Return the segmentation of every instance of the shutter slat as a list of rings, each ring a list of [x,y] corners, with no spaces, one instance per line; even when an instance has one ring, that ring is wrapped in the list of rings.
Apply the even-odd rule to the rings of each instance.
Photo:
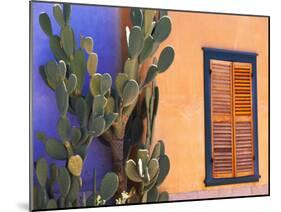
[[[211,99],[212,121],[212,140],[213,176],[215,178],[228,178],[233,177],[233,169],[234,171],[233,162],[233,137],[232,110],[232,62],[212,60],[211,61],[210,65],[211,69]]]
[[[252,95],[251,68],[251,64],[245,63],[233,63],[233,93],[234,97],[233,101],[234,113],[233,112],[234,120],[234,138],[235,160],[235,176],[238,177],[253,175],[254,174],[253,139],[253,134],[252,111]]]

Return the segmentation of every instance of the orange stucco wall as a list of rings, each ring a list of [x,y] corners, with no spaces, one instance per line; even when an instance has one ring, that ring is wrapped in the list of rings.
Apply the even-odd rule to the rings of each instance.
[[[154,136],[155,140],[162,139],[165,141],[167,154],[169,155],[171,163],[170,173],[161,188],[161,190],[166,190],[171,193],[187,192],[223,188],[235,188],[243,186],[256,185],[264,185],[268,183],[268,19],[261,17],[254,17],[195,13],[169,12],[173,23],[172,33],[159,50],[167,44],[173,45],[176,53],[175,61],[170,70],[158,76],[158,84],[160,88],[160,104],[155,126],[155,132]],[[258,53],[257,62],[258,108],[258,128],[259,150],[259,170],[261,177],[259,182],[255,183],[246,183],[231,185],[208,187],[204,186],[205,170],[204,109],[204,95],[203,91],[204,87],[203,70],[203,53],[200,47],[210,47],[234,50],[254,52]]]

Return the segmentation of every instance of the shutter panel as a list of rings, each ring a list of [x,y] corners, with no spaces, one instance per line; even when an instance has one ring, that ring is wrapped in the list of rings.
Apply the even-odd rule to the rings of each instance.
[[[227,61],[210,60],[211,74],[211,111],[212,133],[212,144],[213,178],[226,178],[233,177],[233,144],[232,140],[233,136],[232,105],[232,63]]]
[[[237,177],[253,175],[254,173],[254,155],[253,132],[253,127],[252,104],[252,68],[250,63],[239,63],[233,62],[233,91],[234,100],[233,98],[234,116],[234,137],[235,159],[235,176]]]

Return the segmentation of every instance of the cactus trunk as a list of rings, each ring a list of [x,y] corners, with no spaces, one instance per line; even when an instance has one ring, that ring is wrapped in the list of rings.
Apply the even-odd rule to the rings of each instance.
[[[124,167],[124,163],[123,148],[124,140],[122,139],[115,139],[110,142],[112,153],[112,159],[113,171],[118,175],[119,179],[119,186],[117,192],[117,196],[120,196],[121,192],[126,191],[127,184],[126,186],[126,176]]]

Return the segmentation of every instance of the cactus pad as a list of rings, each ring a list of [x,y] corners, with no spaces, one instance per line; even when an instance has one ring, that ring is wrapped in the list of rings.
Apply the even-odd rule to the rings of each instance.
[[[144,37],[140,27],[139,26],[135,26],[131,29],[129,37],[129,47],[128,52],[130,56],[130,58],[136,58],[141,52],[143,48],[144,44]]]
[[[39,17],[39,22],[42,29],[46,34],[46,35],[51,36],[52,36],[52,28],[50,20],[48,15],[46,14],[48,13],[41,13]]]
[[[129,80],[124,86],[122,94],[123,104],[125,106],[127,106],[133,103],[136,99],[139,93],[139,88],[138,83],[134,80]]]
[[[48,175],[48,166],[47,162],[44,158],[40,158],[36,163],[36,173],[38,181],[41,187],[45,187],[47,181]]]
[[[60,167],[62,168],[59,168],[57,180],[60,191],[63,196],[66,197],[70,189],[71,183],[71,179],[70,175],[68,171],[65,167]]]
[[[175,55],[174,49],[170,46],[169,46],[165,48],[164,48],[161,53],[159,58],[158,65],[158,69],[160,73],[161,73],[167,70],[173,62]]]
[[[76,156],[71,156],[68,161],[68,169],[72,175],[76,176],[80,176],[81,174],[82,169],[83,165],[83,161],[81,157],[78,155],[74,155]]]
[[[102,180],[100,188],[100,194],[102,199],[104,200],[108,200],[113,197],[116,192],[118,188],[119,182],[118,176],[114,173],[112,172],[110,172],[106,174]]]
[[[45,146],[46,151],[51,158],[58,160],[66,160],[67,158],[67,151],[62,143],[54,139],[48,139]]]

